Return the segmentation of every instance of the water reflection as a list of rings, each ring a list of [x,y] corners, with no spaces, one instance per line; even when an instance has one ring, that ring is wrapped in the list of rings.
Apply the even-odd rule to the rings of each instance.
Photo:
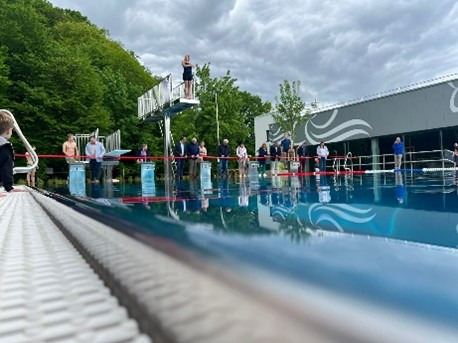
[[[403,204],[405,200],[406,196],[406,188],[403,183],[403,174],[400,172],[395,172],[395,183],[396,187],[395,188],[396,198],[399,203],[399,204]]]
[[[347,176],[328,177],[258,178],[256,182],[248,178],[238,183],[223,178],[213,183],[209,180],[181,181],[172,187],[170,194],[166,194],[162,185],[146,182],[142,183],[141,189],[133,185],[119,185],[110,190],[104,185],[90,185],[87,201],[117,208],[122,204],[134,211],[135,217],[128,220],[140,221],[152,215],[171,216],[176,220],[211,224],[215,230],[224,229],[225,233],[242,233],[246,235],[273,234],[285,236],[296,242],[302,241],[311,235],[323,231],[331,231],[388,237],[455,247],[458,243],[456,227],[458,223],[456,186],[458,177],[457,173],[447,175],[446,179],[421,175],[414,176],[398,173],[376,177]]]

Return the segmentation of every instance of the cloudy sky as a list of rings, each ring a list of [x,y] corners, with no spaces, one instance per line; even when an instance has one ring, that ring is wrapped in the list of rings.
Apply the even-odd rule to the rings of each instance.
[[[164,76],[170,73],[181,78],[181,61],[185,53],[190,53],[194,64],[211,63],[212,75],[221,76],[229,69],[241,88],[272,102],[279,91],[279,84],[284,80],[301,80],[303,99],[308,103],[316,97],[321,104],[329,104],[347,100],[452,73],[458,72],[458,2],[446,0],[435,1],[425,0],[252,0],[50,0],[54,5],[79,11],[97,25],[109,30],[111,37],[139,55],[142,62],[156,75]]]

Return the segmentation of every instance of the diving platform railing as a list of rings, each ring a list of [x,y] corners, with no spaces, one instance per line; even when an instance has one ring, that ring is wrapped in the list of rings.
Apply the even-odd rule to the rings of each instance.
[[[195,96],[195,80],[192,80],[191,89],[191,98],[185,98],[185,84],[183,81],[174,87],[172,83],[172,76],[170,73],[157,85],[138,98],[138,119],[145,121],[150,121],[154,122],[163,120],[164,113],[172,117],[188,108],[200,104],[199,100]]]
[[[23,173],[27,173],[33,171],[38,165],[38,157],[35,151],[36,150],[33,150],[31,145],[25,137],[20,128],[14,116],[11,112],[7,110],[1,109],[0,111],[2,111],[10,115],[14,122],[14,130],[17,134],[23,143],[31,158],[33,162],[34,163],[30,166],[22,167],[14,167],[13,172],[14,174]]]

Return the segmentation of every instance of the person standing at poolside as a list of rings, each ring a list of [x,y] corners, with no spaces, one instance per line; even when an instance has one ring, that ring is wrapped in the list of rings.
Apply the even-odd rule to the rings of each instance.
[[[228,144],[229,143],[228,139],[224,139],[222,144],[219,145],[217,150],[217,154],[219,158],[219,164],[218,169],[219,176],[223,176],[223,173],[227,178],[228,174],[228,158],[230,155],[230,148]]]
[[[176,177],[178,180],[182,180],[183,176],[186,155],[187,151],[187,147],[186,142],[187,140],[185,136],[181,137],[179,142],[177,142],[174,149],[174,153],[176,158],[177,169],[177,173]]]
[[[401,168],[402,159],[404,151],[404,143],[402,142],[400,137],[397,137],[394,142],[392,146],[394,154],[395,170]]]
[[[305,173],[307,168],[306,168],[308,153],[307,142],[305,141],[298,147],[297,152],[297,158],[300,163],[300,170],[299,170],[301,173]]]
[[[207,148],[205,146],[205,142],[203,141],[200,142],[199,151],[199,160],[200,162],[204,162],[204,157],[207,156]]]
[[[136,156],[140,158],[138,160],[137,158],[137,163],[147,162],[147,157],[151,156],[150,152],[148,148],[147,144],[143,143],[141,149],[138,150]]]
[[[260,148],[259,147],[258,153],[258,157],[259,171],[258,171],[261,177],[264,177],[265,175],[265,168],[267,152],[267,144],[265,143],[264,142]]]
[[[246,170],[248,158],[247,150],[244,144],[244,143],[241,142],[237,148],[236,150],[236,154],[238,158],[239,170],[239,174],[240,178],[244,178],[246,175]]]
[[[92,183],[99,183],[101,175],[103,157],[105,153],[105,149],[102,143],[96,140],[95,135],[90,135],[90,142],[86,144],[85,151],[86,157],[89,162],[90,166],[90,177]]]
[[[35,187],[35,174],[38,167],[36,167],[31,171],[26,174],[27,185],[30,187]],[[27,166],[29,167],[33,165],[33,161],[31,156],[29,152],[27,151],[25,154],[25,155],[27,162]],[[33,145],[32,148],[35,152],[36,148],[35,145],[34,147]]]
[[[192,79],[193,81],[192,69],[194,65],[191,63],[190,56],[189,54],[186,54],[182,62],[183,70],[183,79],[185,83],[185,97],[189,99],[193,98],[192,97]]]
[[[189,178],[192,179],[197,178],[198,173],[197,168],[198,159],[200,151],[200,148],[197,142],[197,140],[194,136],[191,141],[187,146],[187,153],[189,160]]]
[[[284,138],[280,143],[280,144],[282,148],[282,158],[285,160],[290,150],[292,142],[291,141],[288,133],[286,133],[284,134]]]
[[[278,161],[282,153],[281,152],[281,148],[278,144],[278,142],[274,142],[274,143],[270,148],[271,169],[271,175],[277,175],[278,171]]]
[[[75,137],[72,133],[68,133],[70,134],[67,134],[67,141],[63,143],[62,147],[62,151],[65,156],[67,163],[74,162],[79,157],[79,153],[77,145],[75,141]]]
[[[10,114],[5,111],[0,111],[0,185],[2,184],[6,192],[14,191],[13,185],[14,181],[13,175],[14,161],[14,153],[12,144],[9,141],[12,135],[14,126],[14,121]]]
[[[319,160],[319,168],[320,172],[325,172],[326,170],[326,161],[329,154],[328,148],[325,146],[324,142],[320,142],[320,144],[317,149],[317,153]]]
[[[454,167],[455,169],[458,163],[458,143],[454,143],[454,151],[452,152]]]

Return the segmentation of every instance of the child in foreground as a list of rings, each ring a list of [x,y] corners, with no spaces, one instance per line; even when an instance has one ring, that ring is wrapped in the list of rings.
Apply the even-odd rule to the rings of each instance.
[[[12,144],[9,141],[12,135],[14,124],[13,118],[6,112],[0,110],[0,185],[3,184],[3,186],[7,192],[11,192],[14,188],[13,187],[13,177],[14,155]]]

